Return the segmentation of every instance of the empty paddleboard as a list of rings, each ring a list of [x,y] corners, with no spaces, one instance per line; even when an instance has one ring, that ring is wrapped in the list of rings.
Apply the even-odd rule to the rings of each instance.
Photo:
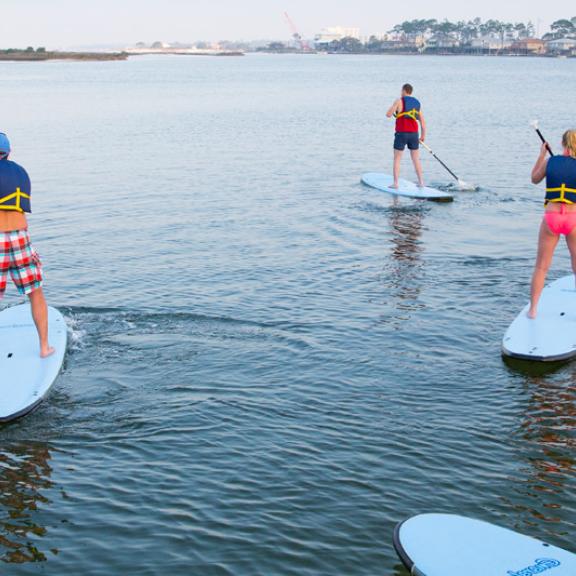
[[[397,526],[394,535],[394,546],[403,563],[413,576],[532,576],[538,574],[544,574],[552,576],[574,576],[576,572],[576,554],[489,523],[456,515],[442,514],[423,514],[411,518]]]
[[[527,315],[529,304],[524,307],[505,333],[502,344],[502,353],[506,356],[515,358],[539,361],[552,361],[565,360],[576,356],[576,285],[574,275],[569,275],[553,282],[543,290],[538,309],[537,319],[529,319]]]
[[[401,179],[399,181],[399,185],[397,189],[391,187],[394,178],[390,175],[381,173],[367,173],[362,176],[362,182],[370,187],[387,192],[394,195],[399,196],[425,200],[430,200],[448,202],[453,201],[454,197],[450,194],[430,187],[419,187],[414,183]]]
[[[44,399],[61,370],[66,350],[67,338],[67,328],[62,314],[54,308],[49,308],[49,335],[50,343],[56,350],[52,356],[44,359],[40,358],[37,332],[31,314],[30,306],[26,304],[5,309],[0,312],[0,423],[13,420],[30,412]]]

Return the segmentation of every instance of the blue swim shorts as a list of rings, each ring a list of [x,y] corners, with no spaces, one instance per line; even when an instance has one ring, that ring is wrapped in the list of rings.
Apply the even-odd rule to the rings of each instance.
[[[394,149],[396,150],[403,151],[407,145],[409,150],[419,150],[419,132],[396,132],[394,142]]]

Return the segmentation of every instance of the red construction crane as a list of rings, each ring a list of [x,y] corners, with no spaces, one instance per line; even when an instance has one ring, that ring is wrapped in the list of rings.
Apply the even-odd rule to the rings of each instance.
[[[295,42],[299,48],[303,51],[309,51],[310,47],[299,32],[293,21],[291,19],[287,12],[284,12],[284,16],[292,33],[292,37]]]

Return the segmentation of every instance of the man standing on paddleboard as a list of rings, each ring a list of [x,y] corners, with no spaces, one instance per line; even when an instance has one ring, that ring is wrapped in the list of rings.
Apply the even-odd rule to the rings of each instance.
[[[41,263],[38,255],[31,245],[25,213],[31,211],[31,186],[29,177],[24,168],[8,159],[11,152],[10,142],[5,134],[0,133],[0,299],[5,291],[9,273],[19,293],[29,296],[33,318],[38,332],[40,347],[40,357],[45,358],[54,353],[54,348],[50,347],[48,339],[48,311],[42,288],[43,281]]]
[[[424,142],[426,137],[426,125],[419,100],[412,96],[413,88],[411,84],[404,84],[401,93],[401,97],[394,102],[386,114],[387,118],[396,117],[396,122],[394,146],[393,184],[392,188],[398,188],[401,161],[404,149],[408,146],[418,179],[418,186],[424,187],[423,173],[419,153],[419,145],[420,141]],[[421,135],[418,134],[421,127]]]

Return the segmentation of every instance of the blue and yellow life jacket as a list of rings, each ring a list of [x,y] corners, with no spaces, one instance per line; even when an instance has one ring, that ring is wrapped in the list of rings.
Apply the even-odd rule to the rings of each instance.
[[[557,202],[569,204],[576,204],[576,159],[569,156],[553,156],[548,161],[546,172],[546,189],[545,204],[552,202]]]
[[[403,106],[403,111],[396,114],[396,118],[398,119],[403,117],[407,117],[413,120],[417,121],[419,117],[420,113],[421,105],[418,99],[411,96],[402,96]]]
[[[31,212],[31,186],[30,179],[26,171],[19,165],[7,159],[0,159],[0,210],[4,211]]]

